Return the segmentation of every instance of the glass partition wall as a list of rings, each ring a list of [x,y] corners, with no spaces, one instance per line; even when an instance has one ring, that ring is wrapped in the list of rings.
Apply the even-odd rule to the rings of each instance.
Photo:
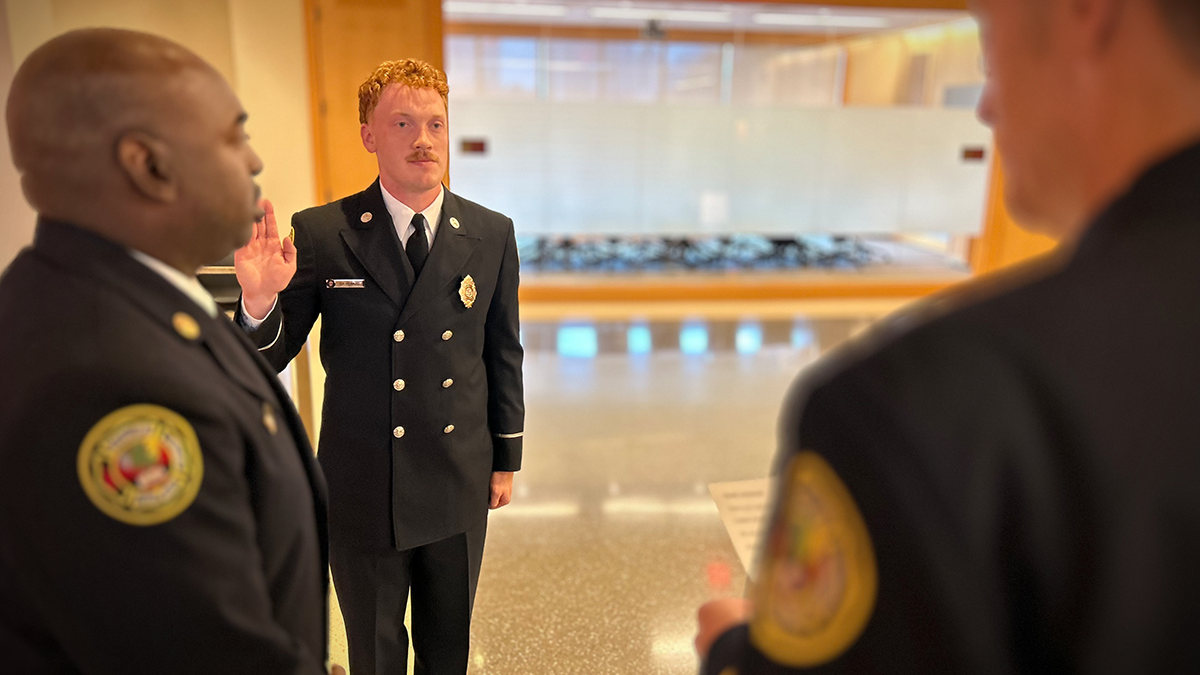
[[[991,134],[974,115],[983,82],[977,27],[964,13],[843,8],[834,10],[802,5],[632,2],[527,2],[450,0],[445,2],[446,68],[451,87],[452,174],[456,191],[514,217],[525,263],[531,270],[599,270],[901,266],[965,268],[966,240],[982,229],[991,163]]]

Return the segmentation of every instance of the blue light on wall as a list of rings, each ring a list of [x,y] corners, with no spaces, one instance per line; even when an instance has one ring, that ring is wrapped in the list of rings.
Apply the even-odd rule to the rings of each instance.
[[[708,348],[708,332],[707,327],[703,324],[686,324],[681,328],[679,340],[681,353],[692,355],[700,355],[706,353]]]
[[[802,322],[797,322],[793,325],[791,337],[791,343],[793,348],[797,350],[801,350],[809,348],[815,345],[815,338],[811,327],[807,321]]]
[[[648,326],[644,325],[631,325],[627,331],[627,345],[628,353],[632,355],[640,355],[649,354],[652,350],[653,344],[650,330]]]
[[[743,323],[738,326],[735,337],[735,346],[738,353],[744,355],[752,355],[757,353],[761,350],[763,343],[763,332],[761,326],[756,323]]]
[[[590,325],[567,325],[558,327],[557,338],[557,351],[560,356],[580,358],[594,358],[598,352],[598,339],[595,327]]]

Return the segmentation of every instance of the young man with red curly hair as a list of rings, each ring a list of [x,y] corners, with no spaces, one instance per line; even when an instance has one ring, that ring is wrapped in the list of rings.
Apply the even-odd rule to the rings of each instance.
[[[426,63],[410,59],[382,63],[358,91],[362,145],[377,157],[380,177],[364,191],[293,216],[294,240],[280,242],[270,208],[251,242],[235,256],[243,296],[237,317],[270,363],[282,370],[300,350],[317,318],[321,315],[321,357],[327,376],[318,456],[329,483],[331,567],[347,630],[351,670],[357,675],[406,673],[408,638],[404,625],[406,601],[411,588],[413,646],[417,673],[463,674],[467,666],[471,612],[482,556],[488,510],[506,505],[511,497],[513,473],[520,468],[524,410],[518,316],[518,260],[512,220],[444,189],[449,146],[446,75]]]

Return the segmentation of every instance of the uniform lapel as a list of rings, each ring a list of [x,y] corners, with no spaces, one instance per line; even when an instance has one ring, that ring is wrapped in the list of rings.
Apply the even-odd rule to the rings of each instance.
[[[213,321],[222,325],[215,327],[231,337],[241,351],[248,356],[253,365],[264,377],[287,419],[288,427],[292,430],[296,447],[300,451],[306,473],[313,488],[314,496],[320,506],[319,526],[322,538],[326,537],[324,516],[326,500],[326,488],[323,477],[315,469],[314,454],[302,421],[291,400],[290,396],[279,381],[278,377],[273,369],[258,353],[256,348],[241,330],[223,317],[218,317]]]
[[[345,200],[343,210],[348,224],[341,232],[342,238],[373,280],[399,308],[405,304],[404,300],[413,286],[413,272],[403,252],[390,215],[383,200],[378,178],[368,189],[358,195],[357,199]]]
[[[236,339],[229,327],[221,324],[229,324],[228,320],[221,316],[210,319],[206,314],[202,320],[201,341],[228,376],[257,398],[268,402],[275,395],[266,378],[255,375],[261,370],[249,352]]]
[[[457,198],[446,190],[436,236],[427,261],[408,299],[404,304],[399,322],[403,323],[427,306],[434,304],[442,297],[447,286],[461,283],[460,272],[479,242],[479,236],[472,234],[473,224],[461,217]]]

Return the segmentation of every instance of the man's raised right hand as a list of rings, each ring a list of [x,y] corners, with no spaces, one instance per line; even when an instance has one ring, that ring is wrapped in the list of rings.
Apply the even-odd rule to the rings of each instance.
[[[264,217],[255,223],[251,239],[245,246],[235,251],[234,257],[236,276],[242,291],[245,310],[255,320],[264,319],[274,305],[278,293],[287,287],[296,271],[297,265],[296,248],[290,236],[280,240],[273,207],[269,200],[263,199],[261,203],[264,213]]]

